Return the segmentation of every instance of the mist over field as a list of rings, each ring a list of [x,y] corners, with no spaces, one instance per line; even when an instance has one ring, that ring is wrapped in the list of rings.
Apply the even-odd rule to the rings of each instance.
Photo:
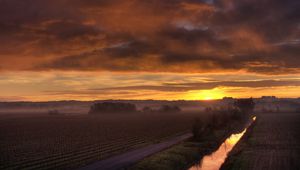
[[[119,103],[117,102],[126,103],[131,103],[136,105],[137,109],[141,111],[145,107],[149,107],[153,109],[157,109],[163,105],[179,106],[183,111],[197,111],[195,112],[204,111],[208,107],[222,108],[226,108],[230,104],[234,103],[234,99],[229,97],[225,97],[224,99],[220,100],[201,101],[197,100],[193,101],[177,100],[178,101],[155,100],[108,100],[86,101],[64,101],[42,102],[0,102],[0,114],[15,113],[22,113],[27,114],[29,113],[44,114],[55,110],[61,113],[68,114],[88,114],[90,107],[95,103],[108,102]],[[265,97],[254,99],[256,103],[255,112],[295,112],[299,111],[300,107],[300,99],[294,98],[277,98],[274,96],[263,96]]]

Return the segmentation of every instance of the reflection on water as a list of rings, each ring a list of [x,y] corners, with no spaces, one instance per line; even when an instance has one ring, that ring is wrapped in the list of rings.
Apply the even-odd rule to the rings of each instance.
[[[224,162],[228,154],[245,133],[248,127],[247,126],[242,132],[237,134],[233,134],[228,138],[222,144],[218,149],[218,150],[211,154],[206,156],[204,156],[199,165],[196,165],[188,169],[191,170],[219,170],[219,169]],[[255,116],[253,119],[253,123],[256,119],[256,118]]]

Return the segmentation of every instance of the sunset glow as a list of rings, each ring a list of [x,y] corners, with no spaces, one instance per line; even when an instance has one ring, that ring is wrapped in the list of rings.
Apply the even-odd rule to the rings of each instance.
[[[226,96],[223,89],[215,88],[216,89],[208,90],[193,91],[189,91],[188,94],[187,99],[190,100],[210,100],[221,99]]]
[[[23,100],[85,100],[108,99],[131,99],[204,100],[219,99],[225,96],[240,97],[259,97],[263,95],[275,95],[279,97],[299,97],[300,83],[299,53],[300,38],[299,25],[297,19],[296,1],[237,1],[233,0],[207,1],[192,1],[188,0],[170,1],[163,1],[153,0],[149,1],[127,0],[98,1],[92,0],[48,0],[42,1],[34,0],[29,3],[17,0],[0,2],[0,83],[1,93],[0,100],[8,101]],[[243,13],[244,9],[256,9],[255,13]],[[269,6],[263,10],[261,6]]]
[[[66,72],[56,71],[44,72],[3,72],[0,76],[1,100],[10,101],[28,100],[33,101],[62,100],[86,100],[109,99],[136,99],[191,100],[205,100],[220,99],[224,97],[234,97],[238,98],[249,97],[260,97],[264,95],[275,95],[279,97],[290,97],[297,98],[300,90],[300,83],[298,79],[294,79],[299,75],[259,75],[246,73],[236,76],[234,73],[225,75],[221,74],[187,74],[183,73],[179,74],[169,73],[165,74],[155,73],[123,73],[101,72]]]

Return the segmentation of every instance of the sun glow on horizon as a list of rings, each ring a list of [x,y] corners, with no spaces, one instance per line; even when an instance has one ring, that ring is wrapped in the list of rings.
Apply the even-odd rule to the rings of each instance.
[[[211,100],[222,99],[222,98],[227,95],[225,95],[223,90],[219,88],[214,88],[216,89],[208,90],[191,91],[190,90],[187,96],[187,99],[192,100],[209,100],[207,101]]]

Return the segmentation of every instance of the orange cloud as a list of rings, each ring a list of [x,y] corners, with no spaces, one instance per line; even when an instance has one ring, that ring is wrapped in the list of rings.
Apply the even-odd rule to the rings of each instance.
[[[265,74],[276,74],[299,73],[299,35],[298,19],[297,14],[297,1],[288,1],[284,2],[277,0],[258,1],[236,0],[205,1],[183,0],[166,1],[152,0],[148,1],[132,0],[113,0],[109,1],[101,0],[66,0],[62,1],[54,0],[39,1],[35,0],[28,4],[27,1],[11,0],[1,2],[0,13],[0,67],[1,71],[22,70],[38,71],[43,70],[111,71],[132,72],[195,72],[199,73],[216,72],[244,71]]]

